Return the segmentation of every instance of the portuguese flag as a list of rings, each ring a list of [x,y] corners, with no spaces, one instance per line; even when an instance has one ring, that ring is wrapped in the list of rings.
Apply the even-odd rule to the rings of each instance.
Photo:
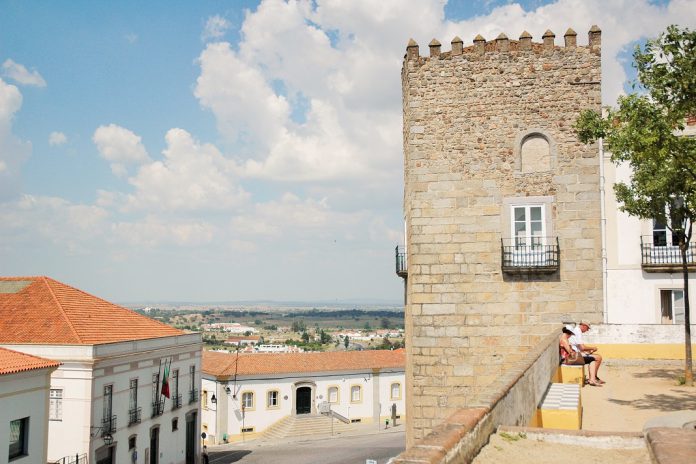
[[[165,365],[162,382],[161,394],[167,398],[170,398],[169,377],[171,363],[168,365],[165,360]]]

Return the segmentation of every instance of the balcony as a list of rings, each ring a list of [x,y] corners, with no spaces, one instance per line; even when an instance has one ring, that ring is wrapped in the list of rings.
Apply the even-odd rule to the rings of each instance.
[[[163,400],[158,400],[153,402],[152,405],[152,413],[151,417],[154,418],[163,414],[164,410],[164,400],[162,399]]]
[[[407,258],[405,250],[405,247],[401,246],[396,246],[395,250],[396,266],[396,273],[399,277],[406,278],[408,275]]]
[[[191,404],[197,402],[199,398],[198,397],[198,389],[191,389],[193,390],[189,390],[189,404]]]
[[[544,274],[549,274],[557,272],[560,267],[560,250],[558,237],[534,237],[531,244],[525,244],[515,243],[515,239],[501,239],[501,253],[502,271],[511,274],[525,274],[529,273]]]
[[[112,416],[103,418],[102,422],[101,433],[101,437],[115,433],[117,426],[117,415]]]
[[[641,266],[644,271],[650,273],[661,273],[668,272],[670,273],[681,272],[682,268],[682,259],[681,252],[678,246],[664,245],[655,245],[653,242],[653,235],[648,236],[641,236]],[[696,270],[696,243],[690,243],[686,252],[687,264],[688,271],[692,271]]]
[[[132,409],[129,410],[129,419],[128,426],[139,423],[141,422],[141,414],[142,410],[141,406],[136,408]]]
[[[172,395],[172,410],[175,410],[182,407],[182,394]]]

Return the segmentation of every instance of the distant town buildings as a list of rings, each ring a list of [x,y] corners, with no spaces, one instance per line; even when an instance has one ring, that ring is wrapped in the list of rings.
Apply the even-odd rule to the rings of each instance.
[[[244,334],[248,332],[253,334],[259,332],[256,328],[248,326],[243,325],[239,323],[213,323],[209,324],[203,324],[201,327],[205,330],[217,330],[237,334]]]
[[[201,334],[186,333],[47,277],[2,277],[0,281],[0,346],[62,363],[52,374],[47,400],[36,398],[36,405],[49,405],[47,458],[31,458],[30,463],[54,462],[65,457],[85,456],[88,462],[107,464],[141,462],[197,464],[200,451],[200,425]],[[37,395],[45,395],[47,387],[37,378]],[[36,416],[37,423],[42,419],[40,407],[26,409]],[[0,388],[6,389],[6,376],[0,375]]]
[[[290,416],[316,415],[331,410],[339,414],[349,421],[374,423],[391,417],[392,405],[401,418],[405,418],[404,387],[405,350],[345,351],[278,354],[228,354],[203,352],[202,408],[202,426],[210,445],[239,440],[257,435]]]

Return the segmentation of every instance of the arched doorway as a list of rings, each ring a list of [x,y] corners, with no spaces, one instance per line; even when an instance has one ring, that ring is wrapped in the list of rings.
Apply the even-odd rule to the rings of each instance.
[[[305,386],[296,389],[296,415],[307,414],[311,413],[312,399],[312,391],[311,387]]]

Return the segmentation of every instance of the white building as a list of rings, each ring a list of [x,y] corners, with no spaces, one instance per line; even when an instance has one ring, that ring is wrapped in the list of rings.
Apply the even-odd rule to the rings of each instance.
[[[616,167],[610,160],[611,153],[605,152],[603,165],[605,182],[604,202],[606,255],[605,266],[605,322],[620,324],[676,324],[684,326],[684,297],[680,250],[672,240],[671,233],[665,226],[654,221],[640,220],[620,211],[613,190],[613,184],[620,182],[628,182],[630,178],[630,167],[626,165]],[[692,238],[689,254],[689,289],[692,303],[696,290],[696,244]],[[691,120],[685,132],[686,136],[696,136],[696,121]],[[683,337],[683,331],[676,330],[675,335]]]
[[[396,404],[396,413],[403,421],[405,412],[404,387],[405,350],[353,351],[270,354],[224,354],[203,352],[202,407],[202,426],[210,444],[241,440],[243,430],[246,437],[263,432],[274,424],[290,415],[318,414],[323,403],[352,422],[376,422],[391,417],[391,406]]]
[[[47,463],[47,455],[49,400],[50,375],[59,366],[58,362],[6,349],[0,347],[0,464],[24,464]]]
[[[88,462],[97,464],[122,463],[198,463],[200,451],[199,403],[201,334],[186,333],[46,277],[0,278],[0,346],[59,361],[62,365],[51,375],[49,433],[47,457],[50,463],[67,456],[87,455]],[[170,365],[168,381],[170,398],[161,396],[165,365]]]

